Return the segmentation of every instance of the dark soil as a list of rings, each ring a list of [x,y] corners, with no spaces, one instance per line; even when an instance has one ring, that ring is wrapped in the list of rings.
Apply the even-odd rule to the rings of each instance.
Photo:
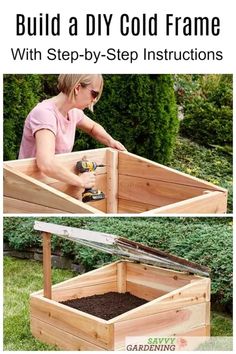
[[[100,295],[95,295],[87,297],[76,299],[69,300],[61,302],[63,304],[68,306],[90,314],[101,318],[107,320],[111,319],[130,310],[142,305],[148,302],[148,301],[140,298],[133,295],[128,292],[125,293],[110,292]]]

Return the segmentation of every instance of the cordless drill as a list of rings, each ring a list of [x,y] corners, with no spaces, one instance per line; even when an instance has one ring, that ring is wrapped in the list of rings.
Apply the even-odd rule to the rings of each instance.
[[[90,188],[86,188],[84,192],[82,194],[82,201],[86,203],[87,202],[102,200],[105,198],[105,194],[101,191],[97,189]],[[76,165],[76,169],[79,173],[92,172],[96,170],[98,166],[99,167],[103,167],[106,165],[101,164],[97,164],[97,163],[84,160],[79,160]]]

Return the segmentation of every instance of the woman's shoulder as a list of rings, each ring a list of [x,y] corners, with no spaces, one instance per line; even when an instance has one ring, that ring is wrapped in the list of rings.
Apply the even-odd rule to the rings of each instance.
[[[43,101],[38,103],[29,113],[25,121],[26,125],[35,123],[39,123],[47,121],[56,122],[56,115],[52,104],[49,100],[45,100]]]
[[[44,100],[40,102],[35,106],[31,112],[35,112],[43,110],[51,110],[53,111],[55,107],[54,106],[53,102],[49,99],[45,99],[47,100]]]
[[[47,115],[51,113],[51,116],[55,114],[55,110],[53,104],[49,101],[51,100],[45,100],[43,101],[38,103],[29,113],[27,117],[27,120],[29,120],[33,118],[34,117],[39,117],[44,115],[47,114]]]
[[[77,122],[81,121],[84,117],[85,115],[83,111],[83,110],[76,108],[74,108],[69,111],[70,118],[77,120],[75,121]]]

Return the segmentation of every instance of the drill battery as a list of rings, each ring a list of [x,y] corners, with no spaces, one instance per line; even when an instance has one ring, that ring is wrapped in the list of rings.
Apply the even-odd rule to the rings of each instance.
[[[97,189],[92,189],[92,188],[90,189],[85,189],[85,190],[82,194],[82,201],[85,203],[93,201],[96,201],[105,199],[105,194],[101,191]]]

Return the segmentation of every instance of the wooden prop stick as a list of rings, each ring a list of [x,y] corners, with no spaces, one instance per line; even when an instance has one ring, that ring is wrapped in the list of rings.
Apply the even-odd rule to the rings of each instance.
[[[42,233],[43,241],[43,266],[44,286],[44,297],[50,299],[52,298],[51,281],[51,234],[46,232],[44,232]]]

